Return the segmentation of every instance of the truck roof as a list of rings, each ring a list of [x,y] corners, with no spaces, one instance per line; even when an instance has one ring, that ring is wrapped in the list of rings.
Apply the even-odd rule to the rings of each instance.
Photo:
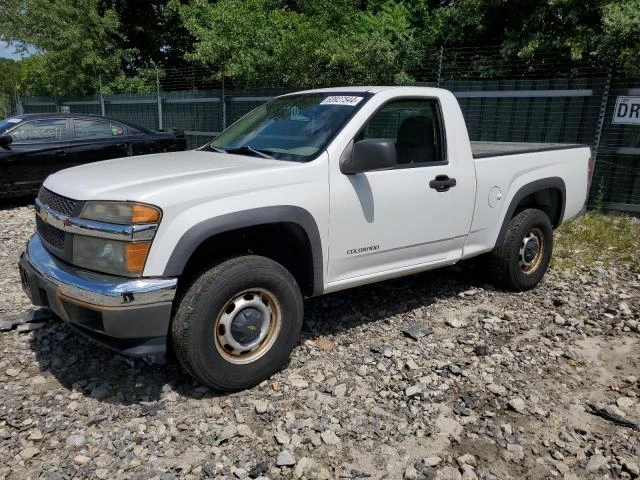
[[[352,92],[354,93],[359,92],[375,94],[385,90],[394,89],[410,91],[414,90],[416,91],[420,90],[424,92],[426,90],[440,91],[443,90],[432,87],[420,86],[343,86],[341,87],[335,87],[312,89],[303,91],[293,92],[287,95],[295,94],[310,93],[348,92]]]

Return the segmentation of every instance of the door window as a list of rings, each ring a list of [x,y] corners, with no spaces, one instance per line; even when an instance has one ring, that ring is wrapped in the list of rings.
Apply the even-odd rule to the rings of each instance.
[[[109,122],[99,120],[77,119],[74,122],[74,134],[76,139],[99,139],[123,136],[125,135],[125,129],[123,126]]]
[[[128,127],[129,131],[129,134],[132,135],[143,135],[147,132],[145,132],[137,128],[135,128],[130,126]]]
[[[37,120],[29,121],[17,126],[16,128],[8,132],[13,139],[14,143],[40,143],[65,140],[67,132],[67,119],[48,119],[46,120]]]
[[[377,111],[369,120],[354,141],[366,139],[383,139],[392,141],[396,148],[397,168],[404,168],[414,166],[423,166],[446,163],[443,145],[444,145],[438,104],[436,100],[407,99],[390,102]]]

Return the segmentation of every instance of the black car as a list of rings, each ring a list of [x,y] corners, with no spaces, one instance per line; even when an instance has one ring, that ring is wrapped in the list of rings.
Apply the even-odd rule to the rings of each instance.
[[[0,121],[0,195],[5,197],[26,194],[36,191],[48,175],[59,170],[80,164],[127,156],[183,150],[187,147],[183,132],[155,132],[123,122],[99,116],[72,114],[26,114],[12,117]]]

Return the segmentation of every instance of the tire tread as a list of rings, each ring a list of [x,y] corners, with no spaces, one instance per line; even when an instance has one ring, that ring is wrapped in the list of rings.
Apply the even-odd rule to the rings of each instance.
[[[492,275],[497,282],[506,288],[517,291],[527,290],[534,287],[544,275],[548,266],[548,259],[545,263],[542,274],[534,285],[526,285],[518,278],[518,272],[513,266],[513,258],[512,254],[515,247],[519,247],[525,225],[538,223],[542,226],[544,231],[551,232],[550,238],[545,238],[546,242],[546,247],[549,251],[548,258],[550,258],[553,245],[553,237],[551,223],[549,218],[546,213],[538,209],[530,208],[522,211],[512,218],[505,233],[503,240],[493,251],[491,255],[491,265]]]

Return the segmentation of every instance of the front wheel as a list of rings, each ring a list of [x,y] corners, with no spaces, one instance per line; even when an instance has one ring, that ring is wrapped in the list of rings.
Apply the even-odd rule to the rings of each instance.
[[[521,291],[532,289],[541,281],[547,270],[550,262],[553,246],[553,232],[551,223],[547,214],[540,210],[527,208],[511,219],[502,242],[494,250],[491,255],[491,262],[496,279],[502,285],[512,290]]]
[[[200,275],[185,293],[174,317],[171,330],[173,344],[176,355],[183,367],[194,377],[205,385],[219,391],[230,391],[248,388],[268,378],[285,364],[299,337],[303,316],[303,305],[302,296],[294,278],[284,267],[268,258],[250,255],[227,260]]]

